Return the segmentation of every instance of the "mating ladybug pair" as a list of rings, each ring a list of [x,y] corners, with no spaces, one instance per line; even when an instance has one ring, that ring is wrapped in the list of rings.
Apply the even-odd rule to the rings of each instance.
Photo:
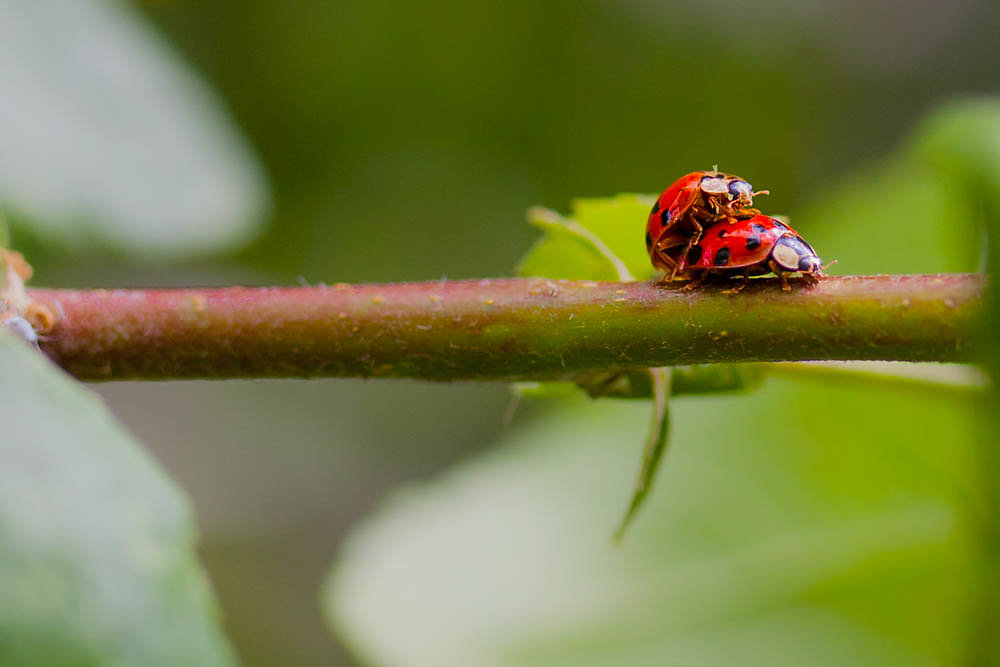
[[[815,283],[822,274],[822,262],[810,245],[794,230],[779,220],[763,214],[752,206],[754,196],[769,193],[765,190],[755,192],[750,184],[741,178],[713,170],[687,174],[666,189],[653,206],[647,222],[645,242],[654,267],[665,271],[665,282],[677,278],[690,280],[686,288],[694,287],[707,277],[742,275],[745,281],[729,291],[738,292],[745,286],[750,276],[772,272],[781,279],[783,290],[790,290],[787,276],[799,273],[810,283]]]

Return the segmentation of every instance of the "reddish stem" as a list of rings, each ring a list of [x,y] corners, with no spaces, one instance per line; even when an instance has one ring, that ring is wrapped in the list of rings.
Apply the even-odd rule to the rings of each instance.
[[[813,288],[797,284],[791,292],[782,292],[774,279],[753,280],[743,293],[729,296],[711,284],[690,292],[653,284],[517,279],[321,287],[140,290],[30,290],[31,295],[61,315],[43,347],[47,353],[71,373],[83,379],[286,377],[402,377],[432,380],[509,380],[571,378],[602,370],[719,362],[871,359],[925,361],[965,361],[973,359],[973,342],[977,337],[983,279],[975,274],[829,277]]]

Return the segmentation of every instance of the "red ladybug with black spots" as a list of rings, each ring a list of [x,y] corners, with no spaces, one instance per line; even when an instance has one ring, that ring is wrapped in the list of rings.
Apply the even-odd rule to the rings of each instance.
[[[759,212],[752,208],[753,196],[769,193],[765,190],[756,192],[747,181],[739,177],[713,170],[689,173],[676,181],[662,193],[653,206],[647,221],[646,236],[646,246],[655,267],[667,271],[671,280],[678,272],[683,271],[688,250],[698,242],[705,227],[724,220],[735,222],[738,218],[751,217]],[[681,253],[670,252],[682,245],[684,249]]]
[[[685,288],[692,288],[711,275],[724,276],[742,275],[745,281],[727,291],[734,293],[742,290],[750,276],[772,272],[780,278],[784,291],[791,290],[786,277],[800,273],[810,284],[815,284],[822,275],[822,261],[811,246],[793,229],[779,220],[763,214],[757,214],[752,217],[738,220],[731,224],[720,223],[704,229],[701,241],[687,250],[686,267],[680,277],[692,280]]]

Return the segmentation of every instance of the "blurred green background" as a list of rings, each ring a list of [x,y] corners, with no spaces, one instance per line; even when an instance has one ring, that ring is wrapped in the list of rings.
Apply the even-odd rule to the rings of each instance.
[[[257,223],[194,255],[172,244],[171,229],[186,215],[167,168],[141,181],[170,205],[148,223],[159,231],[128,246],[91,231],[64,247],[44,221],[60,217],[6,192],[15,245],[29,253],[39,285],[70,286],[388,281],[508,275],[536,235],[523,214],[534,203],[565,210],[573,197],[660,191],[682,173],[716,165],[773,192],[758,202],[768,212],[785,214],[841,272],[968,270],[977,267],[979,237],[969,227],[898,242],[911,212],[892,203],[916,189],[926,219],[948,209],[949,198],[918,187],[920,178],[883,160],[933,105],[955,96],[998,92],[1000,6],[986,0],[939,2],[648,2],[322,2],[147,0],[124,8],[133,40],[169,45],[206,84],[206,102],[220,129],[193,144],[217,155],[232,147],[233,203],[217,215]],[[727,664],[706,648],[716,640],[758,650],[772,645],[794,665],[808,660],[810,649],[767,639],[780,630],[834,644],[830,664],[941,664],[961,653],[958,628],[919,638],[927,619],[888,628],[863,616],[887,618],[902,609],[905,576],[877,586],[879,564],[847,555],[800,584],[815,592],[774,616],[781,593],[704,613],[739,628],[708,643],[703,626],[671,626],[672,644],[650,628],[614,618],[589,650],[576,629],[553,628],[562,648],[544,647],[538,637],[501,651],[518,633],[518,605],[498,610],[498,636],[444,660],[439,652],[469,639],[428,640],[457,613],[443,580],[465,591],[502,570],[509,582],[481,592],[494,602],[525,580],[492,550],[461,549],[461,575],[424,570],[420,563],[442,563],[439,552],[407,564],[414,601],[364,587],[364,572],[346,578],[344,602],[329,602],[341,634],[332,639],[321,613],[320,588],[345,535],[402,483],[425,480],[505,438],[484,460],[532,438],[530,424],[549,429],[548,448],[560,432],[544,406],[528,406],[509,432],[501,422],[510,394],[504,386],[336,381],[122,383],[97,386],[114,411],[193,497],[202,536],[201,551],[224,610],[225,625],[245,665],[357,665],[342,641],[385,664],[408,664],[371,644],[417,641],[395,631],[420,615],[442,620],[420,637],[431,646],[408,653],[449,664],[585,664],[652,664],[668,655],[679,664]],[[888,396],[898,428],[865,411],[864,386],[820,400],[821,388],[781,381],[753,398],[763,406],[779,398],[787,408],[779,449],[767,418],[728,397],[678,401],[678,448],[703,446],[706,458],[763,452],[746,474],[775,473],[774,501],[751,517],[725,513],[746,500],[728,483],[695,485],[677,503],[712,495],[715,521],[694,527],[659,517],[684,476],[683,457],[661,482],[659,508],[640,518],[635,543],[609,555],[606,537],[625,499],[647,414],[634,406],[579,410],[611,439],[579,461],[567,442],[568,473],[549,460],[556,485],[602,485],[600,513],[568,516],[574,539],[560,539],[559,521],[518,533],[516,517],[499,517],[498,530],[523,548],[527,570],[549,582],[553,556],[579,558],[581,581],[608,580],[602,601],[618,589],[608,569],[640,579],[663,549],[716,554],[742,524],[744,538],[797,534],[816,524],[810,506],[838,527],[864,514],[927,510],[933,527],[895,542],[920,545],[907,573],[914,585],[968,557],[959,519],[972,417],[962,400],[931,401],[947,428],[905,435],[907,397]],[[137,147],[147,146],[143,127],[131,128],[127,104],[120,119],[101,113],[110,142],[62,146],[59,160],[98,164],[116,132],[133,131]],[[532,515],[548,505],[524,503],[515,484],[455,530],[492,524],[491,506]],[[729,408],[758,415],[742,430],[716,429],[699,436],[692,415],[724,414]],[[795,464],[816,474],[806,484],[783,467],[789,441],[818,459]],[[960,607],[962,581],[950,581],[921,600]],[[352,603],[379,598],[386,608],[385,634],[365,632],[378,623]],[[888,480],[871,507],[852,495],[872,474]],[[780,548],[744,576],[752,578],[784,563]],[[59,3],[38,3],[32,27],[60,14]],[[883,229],[871,230],[863,213],[893,207]],[[872,451],[885,444],[909,449],[871,462]],[[835,613],[855,624],[840,633],[823,622]],[[852,443],[838,466],[829,466],[839,439]],[[440,551],[461,534],[429,532]],[[855,411],[868,448],[856,447],[851,420]],[[635,606],[660,615],[671,596]],[[896,477],[900,457],[925,467]],[[959,469],[944,483],[933,477],[939,466]],[[943,444],[958,461],[934,462]],[[704,557],[700,576],[713,580],[712,560]],[[56,64],[63,41],[42,52]],[[81,220],[100,206],[77,206]],[[556,604],[550,615],[580,613]],[[86,89],[87,71],[69,81]],[[854,566],[864,570],[855,580],[842,573]],[[877,542],[878,523],[863,538]]]

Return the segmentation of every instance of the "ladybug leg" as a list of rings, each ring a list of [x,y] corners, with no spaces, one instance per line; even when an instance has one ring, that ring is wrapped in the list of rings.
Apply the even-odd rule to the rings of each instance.
[[[684,291],[690,291],[700,286],[708,276],[708,271],[704,271],[689,280],[681,289]]]
[[[691,249],[701,239],[703,228],[701,224],[692,216],[691,222],[695,229],[694,233],[689,239],[669,279],[673,280],[677,273],[684,270],[686,266],[686,260]]]
[[[735,220],[730,212],[721,208],[717,205],[713,204],[710,209],[699,207],[691,208],[692,220],[701,220],[707,223],[703,226],[708,226],[727,219],[733,224]]]
[[[783,269],[775,262],[772,259],[768,264],[771,270],[781,281],[783,291],[791,291],[791,287],[787,279],[787,272]]]
[[[730,223],[734,223],[740,220],[748,219],[760,214],[759,210],[755,208],[737,208],[730,211]]]
[[[744,273],[741,282],[731,288],[722,291],[725,294],[736,294],[742,291],[748,284],[750,279],[749,268],[744,271]]]
[[[677,272],[677,262],[667,253],[661,248],[655,248],[653,255],[653,263],[654,267],[664,271],[665,273],[658,282],[661,284],[665,284],[673,279],[673,277]]]
[[[725,206],[732,216],[740,215],[749,212],[753,212],[749,217],[760,212],[752,206],[754,197],[761,195],[770,195],[769,190],[761,190],[753,192],[748,195],[735,198],[726,203]]]

